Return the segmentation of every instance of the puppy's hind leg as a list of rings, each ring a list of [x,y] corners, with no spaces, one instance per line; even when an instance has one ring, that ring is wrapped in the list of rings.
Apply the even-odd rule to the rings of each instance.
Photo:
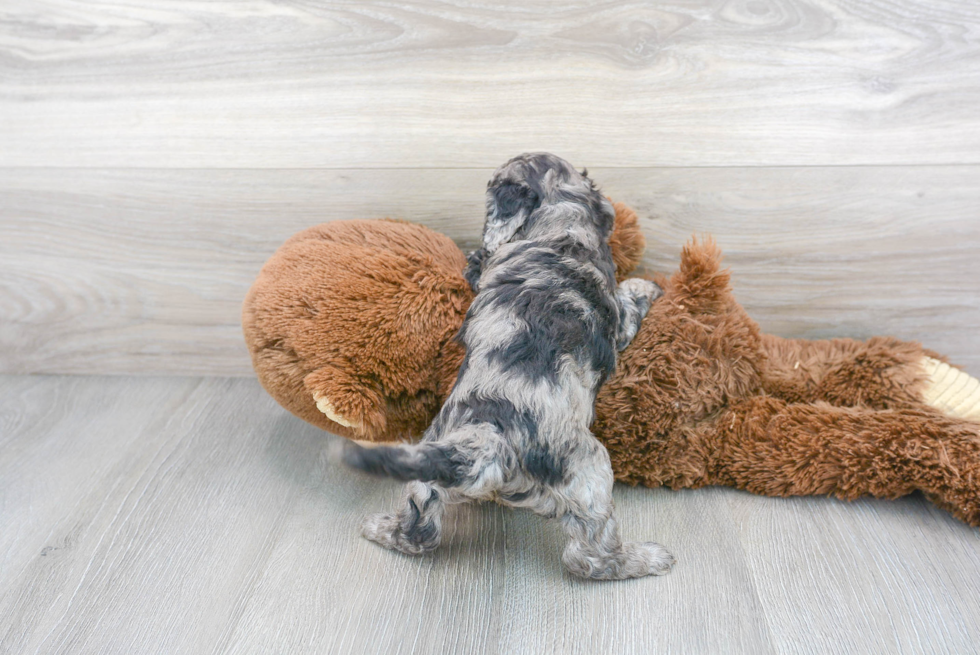
[[[613,580],[666,574],[675,562],[675,558],[662,545],[652,542],[623,543],[620,539],[617,522],[613,514],[612,488],[613,476],[608,456],[602,445],[596,444],[597,450],[591,461],[586,461],[570,478],[567,484],[555,489],[554,493],[564,496],[563,503],[568,510],[559,518],[570,539],[562,558],[564,565],[573,573],[581,577],[604,580]]]
[[[617,350],[621,351],[625,349],[636,335],[643,319],[649,310],[652,303],[663,295],[663,290],[654,282],[640,278],[628,278],[619,284],[616,291],[616,298],[620,311],[620,321],[616,339]]]
[[[418,555],[438,548],[441,538],[441,520],[445,505],[444,495],[446,491],[431,483],[412,481],[406,485],[402,508],[395,514],[378,513],[368,516],[363,522],[361,528],[362,536],[387,548],[413,555]]]

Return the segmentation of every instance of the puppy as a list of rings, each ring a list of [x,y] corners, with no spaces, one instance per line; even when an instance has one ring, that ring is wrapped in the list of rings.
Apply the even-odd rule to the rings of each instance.
[[[416,555],[438,547],[444,506],[471,500],[494,500],[506,506],[526,508],[545,517],[558,519],[569,537],[562,561],[571,572],[582,577],[608,580],[666,573],[675,560],[659,543],[622,543],[613,513],[613,474],[606,448],[590,433],[596,393],[616,365],[616,353],[631,342],[652,302],[663,293],[655,283],[633,278],[616,285],[609,241],[615,211],[586,175],[554,155],[538,153],[516,157],[497,170],[488,185],[483,247],[470,255],[466,276],[477,292],[459,334],[467,352],[456,382],[441,411],[418,444],[364,448],[351,443],[344,457],[351,466],[409,481],[402,506],[395,514],[375,514],[363,521],[362,534],[385,547]]]

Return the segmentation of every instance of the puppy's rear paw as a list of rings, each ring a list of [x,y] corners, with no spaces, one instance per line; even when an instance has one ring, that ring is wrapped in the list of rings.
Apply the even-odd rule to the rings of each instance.
[[[663,575],[669,572],[672,566],[676,563],[676,559],[668,550],[658,543],[652,542],[636,543],[637,553],[642,553],[649,565],[649,574],[656,575]]]
[[[403,528],[397,516],[383,513],[376,513],[365,518],[361,526],[361,534],[369,540],[373,541],[386,548],[399,551],[409,555],[419,555],[433,549],[437,544],[420,543],[407,537],[404,533]]]
[[[390,549],[396,549],[396,535],[399,530],[399,523],[397,517],[391,514],[377,513],[368,516],[362,521],[361,528],[361,532],[362,536],[383,546]]]

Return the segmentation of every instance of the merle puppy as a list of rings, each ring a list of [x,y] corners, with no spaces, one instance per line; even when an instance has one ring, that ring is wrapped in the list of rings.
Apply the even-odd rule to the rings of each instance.
[[[474,500],[494,500],[508,506],[526,508],[548,518],[558,518],[570,538],[562,559],[573,574],[598,579],[619,579],[666,573],[675,560],[659,543],[622,543],[613,513],[613,474],[605,447],[590,433],[597,391],[616,365],[616,353],[629,345],[651,303],[663,292],[655,283],[633,278],[616,285],[609,241],[615,211],[586,175],[552,154],[519,155],[496,171],[488,186],[483,248],[470,255],[466,277],[478,292],[459,333],[467,352],[456,382],[441,411],[418,444],[366,448],[351,444],[345,454],[347,462],[359,468],[409,481],[404,502],[398,513],[370,515],[362,525],[362,535],[386,547],[414,555],[437,548],[441,534],[441,517],[446,504]]]

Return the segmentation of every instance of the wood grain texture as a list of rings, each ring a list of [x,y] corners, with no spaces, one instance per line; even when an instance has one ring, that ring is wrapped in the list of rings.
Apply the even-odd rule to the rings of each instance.
[[[980,578],[965,573],[980,565],[980,532],[973,530],[968,537],[945,514],[914,496],[887,503],[867,500],[848,503],[818,498],[771,499],[733,493],[727,495],[751,571],[759,579],[770,579],[777,571],[788,575],[781,584],[756,586],[778,650],[783,653],[954,653],[974,651],[980,640],[980,625],[975,618],[980,609]],[[899,576],[907,593],[892,594]],[[950,529],[967,539],[950,538]],[[778,543],[773,541],[773,533],[781,535]]]
[[[6,169],[0,181],[0,371],[24,373],[154,373],[248,375],[252,372],[239,327],[240,303],[263,263],[289,235],[313,224],[338,219],[393,216],[419,222],[452,236],[463,248],[473,248],[481,231],[484,189],[490,170],[347,170],[343,171]],[[674,270],[682,244],[694,233],[712,233],[726,254],[737,297],[764,329],[788,337],[869,337],[880,333],[921,341],[980,376],[980,355],[975,328],[980,320],[980,169],[976,166],[676,169],[592,169],[592,174],[610,195],[637,208],[648,243],[645,264],[650,271]]]
[[[497,2],[359,1],[152,2],[148,0],[91,0],[82,7],[72,0],[5,0],[0,31],[0,166],[357,168],[392,167],[492,167],[513,154],[532,149],[549,150],[595,166],[921,164],[980,163],[980,4],[958,0],[680,0],[668,3],[578,0],[557,4],[543,0]]]
[[[980,535],[919,498],[847,504],[826,499],[769,499],[721,488],[675,492],[618,486],[614,495],[626,538],[661,540],[680,560],[669,576],[616,583],[586,583],[570,577],[560,569],[561,530],[551,522],[491,505],[457,507],[446,516],[446,544],[431,557],[410,558],[384,550],[358,537],[357,524],[365,514],[392,506],[401,485],[344,469],[330,454],[333,437],[284,414],[253,380],[132,377],[0,377],[0,635],[0,651],[14,653],[422,653],[826,653],[830,652],[969,653],[980,638]]]

